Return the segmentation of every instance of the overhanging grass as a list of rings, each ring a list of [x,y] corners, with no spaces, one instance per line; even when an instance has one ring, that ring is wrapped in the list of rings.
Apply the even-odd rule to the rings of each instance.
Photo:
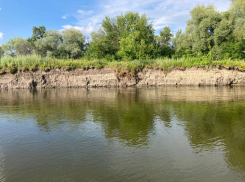
[[[144,60],[122,61],[113,61],[109,62],[104,59],[91,59],[93,60],[79,59],[75,60],[73,59],[69,59],[65,60],[52,58],[43,57],[36,55],[31,55],[31,56],[5,57],[0,59],[0,72],[10,72],[12,73],[18,71],[46,70],[51,70],[57,68],[75,69],[78,68],[97,68],[99,69],[105,67],[110,67],[114,68],[118,72],[127,71],[135,73],[145,67],[152,68],[159,68],[165,70],[172,67],[185,68],[197,67],[208,66],[217,66],[234,67],[238,67],[242,70],[245,70],[245,60],[233,60],[227,59],[218,61],[214,61],[206,58],[184,58],[176,59],[162,58],[151,60]]]

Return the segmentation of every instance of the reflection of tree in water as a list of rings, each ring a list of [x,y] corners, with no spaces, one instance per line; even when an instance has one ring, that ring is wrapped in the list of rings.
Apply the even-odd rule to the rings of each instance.
[[[172,110],[168,102],[162,102],[164,103],[155,105],[155,109],[156,107],[155,111],[157,116],[159,116],[159,117],[163,123],[164,125],[164,127],[169,128],[171,128],[172,124],[171,126],[172,116]]]
[[[151,106],[139,101],[137,94],[123,94],[119,94],[117,100],[116,104],[112,107],[104,107],[102,104],[94,109],[94,117],[96,122],[102,122],[102,126],[104,130],[106,138],[109,139],[116,138],[130,146],[140,146],[147,145],[149,141],[149,135],[153,129],[154,111],[154,107]]]
[[[100,123],[105,133],[106,139],[116,139],[130,146],[140,146],[147,145],[149,140],[149,135],[153,129],[154,109],[152,106],[139,102],[138,95],[134,92],[124,93],[120,93],[111,101],[109,103],[104,100],[99,101],[98,98],[89,97],[89,100],[86,94],[81,100],[77,99],[68,99],[64,97],[58,98],[54,100],[50,98],[50,90],[46,90],[41,93],[30,92],[29,97],[32,98],[28,103],[22,99],[20,95],[14,99],[15,103],[20,106],[18,110],[10,110],[14,108],[9,107],[7,113],[14,115],[18,114],[24,117],[29,117],[32,115],[41,131],[49,132],[55,129],[59,129],[63,126],[69,127],[71,129],[77,129],[79,125],[86,122],[88,115],[92,116],[94,122]],[[10,105],[10,103],[4,103]]]
[[[243,173],[245,172],[245,107],[244,102],[236,102],[218,103],[214,104],[210,103],[192,103],[188,102],[184,103],[172,103],[176,115],[184,124],[186,132],[192,147],[196,149],[198,152],[206,149],[210,150],[214,150],[216,146],[220,146],[225,156],[225,158],[229,166],[233,169],[238,170]]]
[[[51,100],[49,95],[51,91],[49,90],[45,90],[41,92],[30,91],[28,95],[28,100],[23,98],[17,91],[14,96],[10,100],[11,102],[6,103],[2,103],[3,105],[14,106],[18,106],[18,110],[14,107],[3,107],[2,110],[4,113],[14,115],[12,116],[17,116],[24,119],[30,119],[31,116],[37,123],[37,124],[42,131],[49,131],[60,128],[64,124],[71,128],[76,127],[72,125],[75,125],[85,121],[87,109],[88,109],[86,105],[81,105],[78,101],[66,100],[65,98],[61,99]]]
[[[230,167],[238,169],[244,173],[245,169],[245,106],[243,101],[233,102],[212,103],[204,102],[172,102],[165,99],[153,101],[149,99],[142,98],[137,90],[133,92],[110,92],[108,98],[102,90],[95,93],[85,91],[76,93],[66,93],[54,91],[31,92],[24,98],[24,95],[17,92],[11,96],[12,98],[0,103],[2,106],[19,106],[18,108],[14,107],[1,107],[1,113],[30,118],[32,115],[40,129],[47,132],[65,126],[75,130],[82,123],[87,121],[88,115],[93,117],[93,121],[100,124],[105,133],[105,137],[109,140],[118,140],[129,146],[137,147],[146,146],[150,143],[150,136],[154,130],[154,118],[160,118],[166,127],[171,127],[171,122],[173,116],[178,118],[184,127],[191,146],[198,152],[206,150],[210,151],[215,149],[218,144],[223,152],[226,160]],[[108,94],[108,89],[104,91]],[[115,94],[112,98],[111,94]]]
[[[4,164],[5,166],[4,161],[4,152],[0,144],[0,181],[2,182],[6,181],[6,177],[4,171],[4,166],[5,168]]]

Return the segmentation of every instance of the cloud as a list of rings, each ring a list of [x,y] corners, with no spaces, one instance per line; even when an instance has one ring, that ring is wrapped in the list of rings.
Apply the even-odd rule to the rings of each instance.
[[[94,13],[94,11],[90,11],[78,10],[77,12],[82,15],[90,15]]]
[[[3,39],[4,33],[0,32],[0,39]]]
[[[86,27],[81,26],[77,26],[67,25],[62,26],[63,29],[61,30],[68,29],[73,29],[78,30],[84,34],[85,36],[89,36],[94,30],[95,32],[95,29],[90,22]]]
[[[2,9],[3,8],[0,8],[0,12]]]
[[[67,19],[67,15],[63,15],[65,16],[62,16],[62,19]]]
[[[95,5],[90,7],[90,9],[85,11],[81,9],[76,11],[72,16],[76,18],[77,22],[73,25],[76,27],[87,33],[97,29],[101,24],[103,19],[107,16],[111,17],[115,17],[121,14],[129,11],[138,12],[141,14],[145,14],[150,17],[156,31],[160,30],[165,26],[170,26],[173,32],[175,32],[179,29],[184,29],[186,25],[186,21],[190,18],[189,11],[199,4],[203,5],[214,4],[219,11],[224,11],[228,9],[230,5],[230,0],[215,0],[217,1],[209,0],[144,0],[146,1],[139,0],[101,0]]]

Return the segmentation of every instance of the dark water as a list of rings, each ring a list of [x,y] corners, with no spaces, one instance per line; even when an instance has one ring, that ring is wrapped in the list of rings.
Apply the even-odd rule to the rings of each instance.
[[[184,181],[188,182],[205,181],[220,182],[245,181],[245,87],[207,87],[203,88],[193,87],[164,87],[156,88],[98,89],[64,89],[31,91],[27,90],[20,90],[0,91],[0,182],[78,182],[82,181],[91,182],[156,182],[172,182]]]

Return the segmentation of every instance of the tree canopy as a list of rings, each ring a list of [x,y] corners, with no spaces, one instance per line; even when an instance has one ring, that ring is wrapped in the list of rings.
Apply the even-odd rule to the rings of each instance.
[[[146,15],[139,15],[139,13],[128,12],[128,13],[120,15],[115,18],[106,17],[103,22],[98,32],[91,33],[92,39],[91,43],[88,48],[88,56],[97,58],[110,57],[112,56],[118,59],[137,59],[152,55],[154,47],[154,31],[152,23],[149,23],[149,18],[146,17]]]
[[[6,55],[14,57],[14,56],[19,55],[28,55],[32,54],[33,50],[30,44],[26,39],[22,39],[21,37],[16,37],[12,39],[11,39],[5,44],[3,44],[2,48],[5,54]]]
[[[217,11],[213,5],[205,6],[201,6],[199,5],[190,11],[191,19],[187,21],[187,26],[185,32],[178,31],[173,41],[175,48],[176,54],[177,56],[190,55],[194,56],[203,55],[208,55],[215,59],[229,58],[240,59],[245,57],[245,56],[242,50],[244,50],[243,32],[244,22],[244,15],[241,10],[236,7],[242,7],[245,3],[245,2],[241,0],[237,0],[233,2],[232,6],[229,11],[221,12]]]
[[[71,29],[66,29],[62,31],[54,30],[48,30],[43,26],[33,27],[33,33],[31,37],[27,39],[23,39],[19,37],[12,38],[0,48],[0,56],[7,56],[26,55],[34,53],[43,56],[62,58],[72,58],[77,59],[83,57],[89,59],[94,58],[112,60],[124,60],[147,59],[153,59],[163,57],[175,58],[192,56],[193,57],[205,56],[215,60],[226,58],[237,59],[245,59],[245,41],[244,37],[245,19],[245,0],[231,0],[231,6],[228,11],[220,12],[212,5],[205,6],[200,4],[190,11],[191,18],[187,22],[185,31],[179,30],[173,33],[170,27],[166,26],[155,34],[153,23],[150,20],[145,14],[141,14],[134,12],[128,12],[115,17],[105,17],[100,27],[97,31],[91,33],[91,37],[85,41],[85,36],[79,30]]]
[[[3,58],[4,54],[4,51],[1,45],[0,48],[0,60],[2,56]]]

